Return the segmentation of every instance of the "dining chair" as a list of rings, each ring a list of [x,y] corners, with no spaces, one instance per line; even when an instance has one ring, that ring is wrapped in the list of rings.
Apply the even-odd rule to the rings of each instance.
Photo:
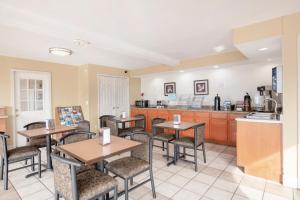
[[[165,133],[163,128],[155,128],[155,131],[152,136],[154,141],[160,141],[162,142],[162,146],[152,144],[156,147],[162,148],[163,152],[166,148],[166,155],[168,161],[169,159],[169,143],[173,140],[175,139],[175,134],[167,133]],[[166,121],[165,119],[161,118],[153,118],[152,121],[152,126],[156,124],[162,123]],[[166,143],[166,147],[165,146]]]
[[[144,114],[138,114],[133,117],[143,118],[140,120],[135,121],[135,125],[132,129],[133,132],[145,131],[146,129],[146,118]]]
[[[112,120],[116,117],[113,115],[103,115],[99,117],[100,123],[100,128],[105,127],[107,127],[106,121],[108,120]]]
[[[194,157],[195,171],[197,172],[198,169],[197,164],[197,150],[199,150],[203,152],[203,159],[205,164],[206,162],[205,142],[204,134],[205,128],[205,124],[203,124],[195,129],[194,132],[194,137],[186,137],[188,136],[178,138],[178,139],[172,141],[172,142],[174,145],[174,157],[178,157],[182,155],[185,157],[185,156],[189,156]],[[185,148],[190,149],[193,149],[194,151],[194,155],[188,154],[186,153]],[[184,148],[184,152],[182,153],[175,151],[176,147],[176,146]],[[176,163],[176,158],[175,160],[175,165]],[[198,148],[201,146],[201,149]]]
[[[99,199],[104,196],[111,191],[114,191],[114,200],[117,200],[117,193],[118,181],[112,177],[104,173],[94,169],[91,169],[78,174],[76,169],[82,166],[80,162],[66,158],[60,156],[58,151],[56,149],[51,155],[53,162],[54,185],[55,189],[55,200],[59,200],[60,196],[68,200],[78,200]]]
[[[27,141],[26,145],[29,146],[35,146],[39,148],[42,148],[47,146],[46,138],[45,136],[41,136],[33,139],[28,139],[27,137]],[[46,123],[41,121],[37,122],[34,122],[26,125],[23,127],[27,130],[31,130],[35,129],[44,128],[46,127]],[[56,145],[56,141],[53,139],[51,139],[51,145]]]
[[[28,167],[28,165],[21,167],[15,169],[9,170],[9,164],[26,160],[27,159],[31,159],[32,161],[31,165],[32,169],[32,171],[35,171],[34,166],[35,165],[34,161],[34,157],[37,156],[38,158],[38,175],[40,179],[41,177],[41,154],[40,150],[36,147],[32,146],[26,146],[13,148],[8,150],[7,142],[7,138],[9,138],[9,136],[4,132],[0,132],[0,155],[1,165],[0,176],[0,180],[3,180],[3,174],[4,176],[4,190],[8,190],[8,174],[9,172],[21,169]]]
[[[90,132],[90,122],[87,120],[83,120],[78,122],[77,131],[83,131]]]
[[[151,183],[152,192],[153,198],[156,198],[155,188],[153,175],[152,164],[152,140],[148,133],[144,132],[136,132],[131,135],[131,139],[142,143],[142,145],[138,147],[131,151],[131,155],[128,157],[121,158],[108,163],[106,166],[106,170],[116,175],[124,180],[124,184],[125,200],[128,200],[128,193],[133,190],[137,188],[150,181]],[[133,179],[135,176],[148,171],[150,174],[150,178],[134,186],[129,189],[128,185],[128,181]]]
[[[118,127],[118,122],[114,119],[110,120],[107,120],[106,123],[106,127],[109,127],[112,135],[120,137],[126,137],[131,135],[132,134],[132,130],[131,128],[127,128],[123,129]]]

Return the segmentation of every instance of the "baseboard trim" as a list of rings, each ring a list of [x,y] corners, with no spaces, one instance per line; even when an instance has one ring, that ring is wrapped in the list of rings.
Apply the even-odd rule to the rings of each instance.
[[[283,180],[282,178],[283,184],[283,185],[287,187],[298,188],[298,181],[297,177],[291,176],[283,175]]]

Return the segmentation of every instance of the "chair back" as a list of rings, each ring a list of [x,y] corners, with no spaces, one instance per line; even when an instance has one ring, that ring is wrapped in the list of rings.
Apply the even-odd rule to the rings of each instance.
[[[131,152],[131,156],[134,157],[144,160],[152,164],[152,140],[148,133],[144,132],[136,132],[131,135],[131,140],[137,141],[142,143],[144,144],[140,146],[136,148],[134,148]]]
[[[91,139],[93,135],[97,135],[95,133],[82,131],[81,132],[77,131],[75,131],[70,133],[69,133],[60,138],[60,143],[63,144],[68,144],[77,142],[85,140]]]
[[[196,139],[195,143],[197,146],[205,142],[205,136],[204,138],[205,134],[205,124],[202,125],[196,128],[196,137],[193,137]]]
[[[78,124],[77,130],[80,131],[90,132],[90,122],[86,120],[81,120],[83,121],[79,121]]]
[[[7,159],[7,148],[8,150],[7,145],[7,139],[9,136],[4,133],[6,132],[0,132],[0,157],[1,157],[5,159]]]
[[[107,120],[112,120],[116,117],[112,115],[101,115],[103,116],[99,117],[100,121],[100,127],[107,127]]]
[[[162,118],[153,118],[152,121],[152,126],[156,124],[162,123],[166,121],[166,119]],[[164,132],[164,128],[156,128],[156,133],[155,131],[156,135],[159,134],[163,133]]]
[[[54,186],[56,191],[60,192],[58,193],[67,199],[78,199],[77,186],[76,171],[76,167],[80,167],[81,165],[79,162],[65,158],[61,156],[60,156],[58,151],[55,151],[51,154],[53,166],[54,182]]]
[[[106,123],[106,127],[109,127],[110,129],[110,131],[111,135],[118,136],[118,129],[117,122],[114,120],[107,120]]]
[[[135,127],[142,128],[145,130],[146,128],[146,122],[145,115],[143,114],[138,114],[134,116],[136,117],[143,118],[143,120],[141,120],[135,121]]]
[[[41,128],[45,128],[46,126],[46,122],[40,121],[38,122],[34,122],[26,125],[23,127],[27,130],[29,130]]]

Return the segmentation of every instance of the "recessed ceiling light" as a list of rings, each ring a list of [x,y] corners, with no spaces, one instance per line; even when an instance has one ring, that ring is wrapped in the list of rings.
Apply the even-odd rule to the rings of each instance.
[[[221,52],[225,50],[225,46],[221,45],[219,46],[217,46],[213,48],[214,50],[215,51],[219,53],[220,52]]]
[[[264,47],[257,50],[260,51],[265,51],[269,49],[265,47]]]
[[[185,71],[183,70],[178,71],[181,73],[182,73]]]
[[[90,43],[90,42],[84,40],[78,39],[74,39],[73,41],[75,45],[79,46],[84,47],[88,46]]]
[[[52,55],[63,56],[68,56],[72,54],[73,53],[72,50],[64,48],[54,47],[50,48],[49,49],[49,53],[54,54]]]
[[[268,58],[267,61],[270,62],[273,60],[270,58]]]
[[[220,67],[218,65],[214,65],[213,68],[218,69]]]

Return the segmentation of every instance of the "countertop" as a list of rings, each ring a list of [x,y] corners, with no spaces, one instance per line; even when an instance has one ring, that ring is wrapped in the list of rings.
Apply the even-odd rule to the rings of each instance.
[[[5,119],[9,117],[6,115],[0,115],[0,119]]]
[[[221,112],[228,113],[244,113],[246,114],[250,112],[240,111],[229,111],[223,110],[217,111],[213,110],[210,106],[206,106],[201,108],[195,108],[183,106],[170,106],[162,108],[150,107],[143,108],[141,107],[131,106],[131,108],[144,109],[148,109],[165,110],[180,110],[191,111],[208,112],[214,112],[223,113]]]
[[[240,118],[236,118],[236,121],[250,122],[257,123],[273,123],[275,124],[282,123],[282,120],[274,120],[276,119],[272,120],[256,119],[250,119],[242,117],[238,117]]]

